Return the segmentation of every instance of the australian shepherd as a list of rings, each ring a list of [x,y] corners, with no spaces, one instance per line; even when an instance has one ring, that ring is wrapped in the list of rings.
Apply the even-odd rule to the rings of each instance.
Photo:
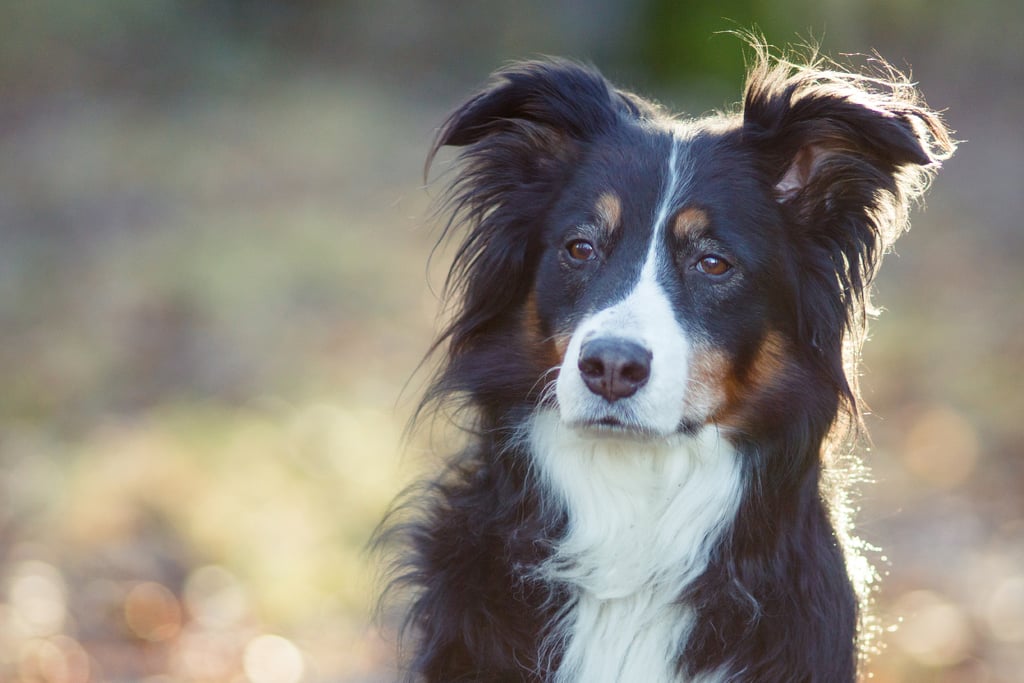
[[[882,255],[907,224],[908,209],[953,146],[947,129],[902,76],[888,67],[871,76],[848,73],[819,58],[797,65],[758,49],[738,111],[693,119],[668,115],[659,105],[613,86],[592,67],[558,59],[518,63],[502,70],[443,123],[427,163],[445,146],[459,147],[444,205],[449,235],[460,235],[449,283],[454,315],[435,346],[443,361],[424,402],[457,403],[469,441],[431,480],[411,490],[385,524],[384,540],[398,541],[396,582],[408,589],[407,678],[423,682],[688,683],[844,683],[856,679],[862,642],[862,562],[848,532],[841,479],[832,464],[860,428],[855,362],[865,335],[870,285]]]

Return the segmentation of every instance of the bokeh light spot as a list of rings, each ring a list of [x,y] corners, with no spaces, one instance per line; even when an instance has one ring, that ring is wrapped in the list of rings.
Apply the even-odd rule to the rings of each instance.
[[[305,665],[302,653],[294,643],[282,637],[274,635],[261,635],[249,642],[244,651],[244,672],[252,683],[299,683],[303,676]]]
[[[41,561],[26,561],[14,567],[8,585],[8,599],[17,625],[27,636],[45,636],[58,633],[62,630],[66,616],[66,587],[60,571],[51,565]]]
[[[192,629],[185,629],[178,640],[171,669],[186,681],[231,681],[237,672],[242,648],[242,643],[236,634],[214,632]]]
[[[242,621],[249,613],[249,601],[244,589],[233,574],[221,566],[209,565],[198,569],[191,573],[186,583],[184,591],[186,605],[190,613],[196,621],[209,628],[220,629],[227,628]]]
[[[893,636],[892,641],[909,656],[921,664],[932,667],[948,667],[959,663],[968,657],[974,645],[974,636],[967,617],[962,609],[944,597],[931,591],[921,590],[910,592],[902,596],[893,607],[894,612],[904,620]]]
[[[39,638],[27,641],[22,645],[18,658],[18,672],[21,681],[36,681],[40,683],[87,683],[90,678],[89,657],[77,642],[65,635],[47,639]]]
[[[178,600],[171,591],[162,585],[154,582],[144,582],[136,585],[128,593],[125,599],[124,610],[125,621],[131,631],[139,638],[152,642],[166,641],[176,636],[182,627],[182,613]]]
[[[978,437],[974,428],[961,414],[945,406],[937,406],[929,409],[914,420],[907,434],[903,449],[905,466],[919,479],[941,489],[950,489],[964,482],[974,471],[979,453]]]
[[[1015,643],[1024,642],[1024,576],[1017,576],[1002,581],[997,587],[989,599],[987,611],[987,620],[994,637],[1002,641]]]

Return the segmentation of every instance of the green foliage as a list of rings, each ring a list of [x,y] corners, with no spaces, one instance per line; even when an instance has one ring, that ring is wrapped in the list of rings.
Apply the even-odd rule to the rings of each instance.
[[[806,9],[804,0],[777,0],[771,3],[760,0],[724,0],[715,3],[683,2],[676,0],[648,0],[640,11],[641,28],[635,37],[639,69],[666,85],[682,82],[719,81],[729,84],[730,90],[736,93],[741,85],[745,67],[743,40],[727,32],[755,30],[763,33],[770,44],[790,44],[805,27],[799,24],[801,12]]]

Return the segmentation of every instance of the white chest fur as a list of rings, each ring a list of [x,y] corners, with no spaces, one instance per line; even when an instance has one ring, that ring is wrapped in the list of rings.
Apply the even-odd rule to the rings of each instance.
[[[736,453],[714,428],[706,428],[697,435],[650,442],[584,435],[564,426],[554,412],[540,412],[529,425],[529,441],[542,479],[568,509],[568,529],[554,554],[541,570],[545,579],[567,585],[574,597],[560,616],[552,640],[564,651],[556,679],[558,683],[678,683],[675,657],[693,625],[691,610],[677,601],[682,590],[705,570],[713,545],[734,520],[740,498],[743,478]]]

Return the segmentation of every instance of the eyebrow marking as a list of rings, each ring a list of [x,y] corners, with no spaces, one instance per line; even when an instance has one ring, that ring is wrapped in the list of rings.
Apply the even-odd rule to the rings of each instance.
[[[687,207],[678,213],[674,219],[672,229],[673,233],[677,238],[681,239],[688,234],[699,232],[706,229],[710,223],[709,217],[706,211],[697,207]]]
[[[609,231],[613,231],[617,229],[621,223],[622,205],[620,197],[612,191],[605,191],[598,198],[595,207],[596,214],[605,229]]]

